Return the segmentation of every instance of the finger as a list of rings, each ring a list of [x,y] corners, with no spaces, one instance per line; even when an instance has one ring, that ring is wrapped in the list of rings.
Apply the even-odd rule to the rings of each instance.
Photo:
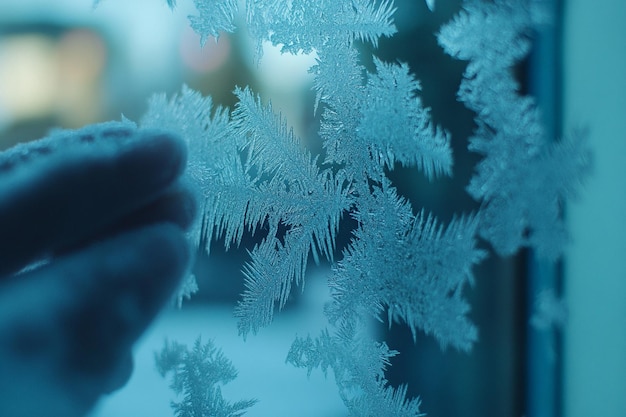
[[[109,373],[107,377],[102,379],[102,394],[109,394],[125,386],[130,379],[134,366],[134,362],[132,352],[128,351],[124,356]]]
[[[22,404],[20,398],[28,400],[31,386],[55,393],[59,407],[74,402],[78,404],[93,403],[98,395],[111,389],[119,372],[121,362],[126,358],[132,344],[148,325],[179,283],[180,278],[187,270],[190,252],[181,230],[173,225],[155,225],[119,236],[85,249],[35,271],[4,281],[0,293],[0,356],[0,393],[4,389],[22,392],[13,407],[17,410],[28,408],[31,404]],[[15,375],[19,375],[22,386],[15,386]],[[45,415],[72,415],[53,412]]]
[[[118,234],[157,223],[171,223],[176,225],[183,229],[187,229],[191,224],[195,218],[196,210],[196,200],[192,193],[187,189],[181,186],[176,186],[163,194],[155,201],[145,206],[123,218],[112,226],[104,230],[97,235],[88,237],[87,241],[79,242],[72,246],[56,250],[54,256],[62,255],[82,248],[96,241],[100,241]]]
[[[184,144],[177,138],[169,134],[137,130],[126,127],[111,127],[107,125],[102,128],[91,126],[90,140],[75,142],[66,149],[57,149],[16,166],[0,177],[0,275],[13,271],[59,247],[66,247],[81,241],[113,224],[151,202],[177,179],[184,167],[186,155]],[[71,134],[84,135],[82,130]]]
[[[177,186],[169,190],[152,203],[130,214],[112,227],[113,233],[124,230],[129,230],[135,228],[144,226],[155,223],[161,223],[166,222],[175,224],[185,230],[190,226],[195,218],[197,207],[196,199],[192,193],[187,189],[181,186]]]

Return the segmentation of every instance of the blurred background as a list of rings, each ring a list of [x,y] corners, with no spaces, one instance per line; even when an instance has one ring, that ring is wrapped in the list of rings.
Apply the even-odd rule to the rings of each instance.
[[[422,408],[429,416],[626,416],[626,290],[625,241],[626,188],[617,179],[626,177],[620,158],[626,157],[626,63],[626,34],[619,22],[626,21],[626,9],[622,1],[553,1],[556,24],[536,39],[541,48],[516,70],[524,88],[539,95],[550,130],[559,137],[563,118],[567,127],[590,126],[596,160],[591,190],[568,213],[575,242],[571,256],[555,267],[538,264],[527,252],[505,259],[492,256],[476,269],[476,285],[468,291],[473,319],[479,328],[480,340],[470,354],[441,349],[433,339],[419,334],[416,343],[403,325],[375,329],[391,348],[400,351],[387,375],[393,385],[409,383],[409,395],[422,398]],[[215,104],[233,107],[235,86],[249,86],[282,113],[314,154],[320,149],[309,69],[316,56],[284,56],[267,44],[260,64],[253,62],[253,46],[244,29],[209,40],[203,48],[186,21],[193,10],[192,1],[181,1],[173,12],[160,0],[103,0],[95,10],[90,0],[1,0],[0,5],[0,149],[44,136],[51,127],[74,128],[123,116],[138,120],[153,92],[177,93],[183,84],[212,96]],[[283,363],[294,335],[317,334],[322,327],[328,265],[311,266],[305,293],[295,290],[292,300],[271,326],[244,342],[238,337],[232,310],[243,288],[242,266],[255,239],[249,235],[240,249],[225,253],[216,241],[209,260],[200,252],[195,270],[201,291],[180,310],[165,311],[136,347],[135,372],[127,387],[103,400],[90,417],[173,416],[168,403],[175,397],[154,367],[153,353],[161,348],[165,337],[190,345],[198,335],[215,341],[239,370],[239,378],[222,390],[228,400],[256,398],[260,400],[246,416],[345,416],[331,373],[325,378],[318,370],[307,379],[306,372]],[[478,209],[464,191],[478,157],[465,151],[474,116],[455,100],[465,63],[448,58],[437,44],[434,33],[459,10],[461,0],[437,0],[434,14],[419,0],[396,0],[398,35],[381,41],[376,51],[362,44],[364,62],[374,53],[384,60],[407,62],[423,85],[423,100],[432,110],[433,121],[450,131],[455,160],[454,177],[428,182],[419,172],[399,167],[389,174],[402,194],[417,207],[424,207],[446,222],[454,215]],[[567,296],[571,319],[562,331],[539,331],[528,325],[540,282]],[[349,240],[348,225],[340,239]],[[606,225],[589,219],[608,219]]]

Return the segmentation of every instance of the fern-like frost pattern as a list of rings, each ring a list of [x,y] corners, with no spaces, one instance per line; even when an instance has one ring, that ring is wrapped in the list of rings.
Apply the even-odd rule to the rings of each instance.
[[[166,340],[162,349],[155,355],[156,367],[162,377],[170,377],[171,382],[170,386],[175,393],[184,398],[180,401],[172,401],[171,405],[176,417],[239,417],[245,414],[246,410],[255,404],[257,400],[242,400],[231,403],[223,397],[220,386],[227,384],[236,378],[237,372],[230,360],[225,357],[221,350],[217,349],[211,340],[204,344],[199,336],[195,341],[192,349],[189,349],[184,345]]]
[[[397,65],[385,63],[375,58],[376,73],[369,76],[366,88],[366,101],[363,106],[358,133],[361,139],[372,147],[371,152],[378,163],[391,170],[397,162],[405,166],[414,166],[423,171],[428,178],[444,175],[451,175],[452,157],[448,133],[433,126],[427,109],[424,108],[416,95],[420,88],[419,82],[410,74],[407,64]]]
[[[390,359],[399,353],[391,349],[383,342],[373,341],[361,327],[345,324],[334,335],[325,329],[318,338],[313,339],[309,336],[305,338],[296,338],[287,356],[287,362],[297,367],[306,368],[309,376],[314,369],[319,368],[326,374],[331,369],[338,386],[340,395],[349,410],[349,416],[414,417],[423,416],[419,409],[420,403],[419,399],[406,399],[406,385],[394,388],[389,385],[383,373],[390,364]]]
[[[538,0],[522,0],[510,1],[498,0],[493,2],[467,2],[464,10],[450,23],[442,28],[438,36],[439,42],[450,55],[469,62],[459,93],[460,99],[477,114],[476,121],[478,128],[470,142],[470,150],[485,155],[467,189],[474,198],[484,202],[481,217],[480,233],[500,255],[511,255],[524,246],[534,248],[540,256],[554,261],[561,255],[568,238],[562,219],[562,207],[566,199],[573,197],[589,170],[590,156],[580,131],[553,144],[543,127],[539,110],[533,98],[519,94],[519,87],[512,74],[512,66],[526,56],[531,46],[530,35],[533,29],[548,19]]]
[[[213,110],[210,98],[205,98],[185,87],[180,95],[168,100],[162,95],[152,98],[148,111],[142,120],[142,126],[162,126],[180,134],[188,144],[190,151],[188,175],[190,184],[196,191],[204,216],[190,232],[196,244],[200,245],[202,237],[206,238],[206,248],[208,252],[213,236],[224,236],[227,248],[233,243],[239,244],[245,230],[254,231],[264,226],[268,231],[267,237],[251,251],[251,262],[245,267],[246,289],[236,310],[240,333],[245,336],[270,323],[277,303],[280,308],[285,305],[293,283],[302,283],[309,255],[331,259],[334,252],[334,240],[342,213],[350,207],[350,200],[344,179],[327,169],[320,170],[314,158],[304,150],[281,117],[274,114],[269,103],[265,106],[247,89],[235,91],[239,101],[231,117],[220,108]],[[279,225],[288,230],[284,236],[279,235]]]
[[[211,35],[217,40],[222,32],[234,32],[235,28],[234,20],[238,9],[236,0],[213,0],[209,1],[201,0],[193,0],[198,14],[189,16],[190,25],[193,30],[200,35],[202,47]]]
[[[393,321],[402,321],[408,324],[415,338],[418,329],[435,336],[443,348],[449,345],[462,350],[469,350],[477,338],[477,329],[467,318],[469,306],[462,297],[464,285],[473,282],[471,267],[483,259],[484,252],[476,248],[474,239],[477,226],[477,218],[473,216],[455,219],[445,228],[437,223],[433,216],[427,215],[422,211],[414,217],[408,203],[391,191],[377,192],[371,196],[366,210],[357,216],[360,226],[355,233],[355,238],[335,270],[330,282],[334,301],[327,308],[331,321],[350,322],[366,313],[382,320],[380,316],[386,311],[390,326]]]

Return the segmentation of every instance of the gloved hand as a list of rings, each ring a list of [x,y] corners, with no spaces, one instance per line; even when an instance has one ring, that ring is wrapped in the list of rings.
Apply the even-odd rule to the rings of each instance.
[[[193,197],[177,183],[186,163],[185,145],[177,138],[161,132],[138,130],[128,124],[110,123],[73,131],[58,132],[43,140],[13,148],[0,154],[0,417],[69,417],[84,415],[102,394],[118,388],[128,380],[132,369],[131,347],[171,295],[188,269],[190,250],[183,232],[196,215]]]

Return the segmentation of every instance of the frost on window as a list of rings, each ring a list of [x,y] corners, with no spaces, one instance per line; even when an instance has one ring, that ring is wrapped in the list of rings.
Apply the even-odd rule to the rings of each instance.
[[[437,32],[438,43],[449,55],[468,63],[457,97],[475,114],[476,128],[468,148],[481,156],[467,187],[468,194],[482,205],[477,212],[458,214],[446,222],[401,195],[389,175],[397,166],[412,167],[431,182],[455,175],[450,133],[436,123],[421,99],[421,85],[407,64],[375,57],[381,39],[396,35],[396,6],[392,0],[253,1],[193,0],[197,12],[188,18],[203,43],[223,32],[244,30],[252,39],[255,60],[262,59],[262,43],[274,44],[285,54],[316,53],[316,63],[311,68],[322,153],[311,152],[272,103],[248,85],[235,88],[236,104],[230,109],[214,105],[212,99],[184,86],[174,95],[154,94],[138,127],[167,129],[181,135],[190,150],[186,181],[194,189],[202,212],[188,238],[207,251],[218,237],[228,250],[241,244],[244,234],[263,230],[262,237],[251,250],[243,271],[246,286],[234,310],[240,336],[251,337],[269,325],[286,305],[295,287],[303,288],[309,261],[333,265],[328,280],[331,297],[325,308],[327,327],[318,335],[297,336],[288,352],[287,362],[308,372],[332,370],[341,398],[351,416],[421,416],[419,399],[406,397],[407,387],[392,387],[384,375],[397,352],[367,332],[369,320],[406,324],[414,338],[419,331],[431,336],[442,346],[470,352],[480,332],[469,316],[471,306],[466,297],[474,282],[474,269],[490,253],[478,241],[483,238],[500,255],[510,255],[527,246],[553,261],[562,254],[567,235],[562,219],[564,201],[576,194],[590,166],[583,135],[574,134],[555,142],[544,132],[535,99],[522,94],[511,69],[530,52],[532,28],[547,21],[537,0],[465,1],[461,12]],[[176,392],[185,392],[182,373],[209,366],[201,354],[218,364],[225,381],[235,377],[234,371],[211,346],[197,344],[191,353],[178,345],[166,345],[158,362],[165,373],[173,369]],[[546,295],[540,300],[534,322],[541,327],[562,321],[560,305]],[[192,384],[207,384],[207,407],[219,405],[236,416],[254,403],[221,404],[220,392],[204,375]],[[348,243],[339,250],[338,229],[347,218],[355,224]],[[196,287],[191,276],[180,293],[188,298]],[[165,359],[176,356],[176,365],[164,369]],[[374,53],[364,59],[361,45],[366,44]],[[174,404],[179,415],[184,415],[184,402]],[[436,2],[426,0],[431,11]]]

